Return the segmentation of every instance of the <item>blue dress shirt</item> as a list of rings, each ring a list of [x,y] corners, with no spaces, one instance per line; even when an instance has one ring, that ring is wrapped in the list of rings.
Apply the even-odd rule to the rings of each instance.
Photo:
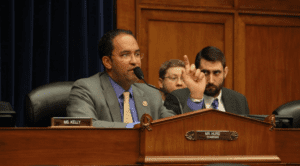
[[[197,103],[194,103],[190,98],[190,96],[187,101],[187,105],[188,105],[190,109],[194,111],[202,109],[204,105],[204,98],[201,102]]]
[[[109,77],[110,82],[112,86],[113,87],[115,92],[118,99],[118,101],[120,105],[120,110],[122,122],[123,122],[124,110],[123,112],[124,102],[123,92],[125,92],[125,90],[119,85]],[[135,105],[133,93],[132,89],[132,85],[128,91],[129,92],[130,92],[129,102],[130,106],[130,110],[132,115],[133,121],[133,123],[139,122],[138,116]]]

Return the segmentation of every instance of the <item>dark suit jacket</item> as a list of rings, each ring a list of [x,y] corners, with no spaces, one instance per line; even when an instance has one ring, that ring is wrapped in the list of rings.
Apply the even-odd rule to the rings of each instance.
[[[226,88],[222,88],[222,95],[221,97],[223,101],[226,112],[228,112],[236,114],[249,114],[249,110],[247,101],[244,95],[241,94],[233,90],[228,89]],[[182,108],[182,112],[177,108],[178,109],[173,109],[177,114],[190,112],[192,111],[187,104],[187,100],[190,95],[190,90],[187,88],[183,89],[179,89],[172,92],[171,94],[175,95],[179,100],[181,104]],[[165,102],[169,102],[170,97],[167,96]],[[205,104],[204,107],[205,109]]]
[[[103,72],[104,73],[98,73],[88,78],[79,79],[74,83],[70,93],[69,99],[69,103],[67,107],[67,115],[71,117],[91,117],[93,120],[93,126],[98,127],[103,127],[124,128],[127,124],[122,122],[121,118],[120,107],[117,97],[113,88],[109,80],[109,77],[107,73]],[[157,119],[172,116],[176,114],[173,111],[169,110],[164,107],[162,102],[161,95],[158,91],[144,84],[138,83],[132,84],[132,87],[134,100],[139,120],[144,113],[146,113],[152,116],[153,120]],[[144,103],[147,102],[147,105]]]

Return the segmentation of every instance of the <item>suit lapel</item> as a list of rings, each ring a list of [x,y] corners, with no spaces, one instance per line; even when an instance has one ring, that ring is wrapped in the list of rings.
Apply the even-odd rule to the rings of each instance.
[[[226,112],[235,113],[236,113],[234,109],[233,100],[229,94],[228,95],[228,90],[226,88],[222,88],[222,95],[221,97],[223,101],[224,107]]]
[[[184,89],[175,91],[178,92],[175,96],[179,99],[180,103],[181,104],[183,108],[182,109],[183,114],[188,112],[192,112],[192,111],[187,104],[188,97],[190,96],[190,90],[187,88]],[[174,91],[173,94],[175,93]],[[177,112],[179,112],[178,110]]]
[[[138,116],[139,121],[140,120],[143,114],[146,113],[150,115],[151,115],[150,110],[148,97],[144,96],[144,92],[138,88],[133,84],[132,86],[133,94],[134,99],[137,112]]]
[[[109,108],[109,110],[111,114],[112,118],[114,122],[122,122],[121,118],[120,107],[118,100],[118,99],[114,90],[109,80],[109,75],[108,77],[107,73],[103,73],[100,77],[102,88],[104,93],[105,99]]]

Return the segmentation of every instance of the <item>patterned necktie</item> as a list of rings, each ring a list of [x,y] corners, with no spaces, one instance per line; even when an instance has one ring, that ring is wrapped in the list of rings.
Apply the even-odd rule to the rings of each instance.
[[[129,99],[130,92],[125,92],[123,93],[124,101],[124,111],[123,122],[126,123],[133,123],[131,112],[130,110]]]
[[[218,99],[217,97],[212,103],[213,104],[211,104],[214,109],[218,109],[218,104],[219,106]]]

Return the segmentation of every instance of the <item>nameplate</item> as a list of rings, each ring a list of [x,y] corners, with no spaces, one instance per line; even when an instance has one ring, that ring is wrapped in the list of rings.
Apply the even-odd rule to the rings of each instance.
[[[211,131],[204,130],[200,131],[192,131],[194,130],[187,132],[185,136],[186,138],[187,139],[192,141],[201,140],[225,140],[232,141],[237,139],[238,137],[238,133],[235,131],[225,131],[221,130]]]
[[[71,126],[69,127],[74,126],[82,127],[87,126],[92,126],[92,118],[86,117],[52,117],[51,122],[51,127],[55,127],[59,126],[64,127]]]

